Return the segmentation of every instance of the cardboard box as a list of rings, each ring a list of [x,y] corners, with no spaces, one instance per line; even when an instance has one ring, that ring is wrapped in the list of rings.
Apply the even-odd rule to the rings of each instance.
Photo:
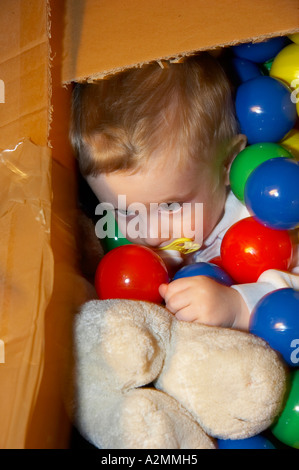
[[[139,65],[154,60],[165,59],[183,56],[192,52],[237,44],[241,42],[258,41],[275,36],[285,35],[298,30],[299,22],[299,6],[297,0],[223,0],[219,1],[193,0],[129,0],[125,2],[103,0],[69,0],[67,4],[67,16],[62,74],[63,81],[67,83],[73,80],[79,81],[85,78],[98,78],[128,67]]]
[[[0,383],[0,413],[1,417],[0,448],[64,448],[68,447],[70,426],[63,402],[63,364],[71,350],[71,318],[79,303],[81,279],[76,267],[77,257],[75,238],[76,181],[74,160],[68,142],[69,102],[70,91],[61,86],[61,66],[63,27],[63,2],[55,1],[51,4],[43,0],[4,0],[1,4],[2,12],[0,16],[0,77],[4,85],[4,99],[0,106],[0,149],[1,208],[0,227],[1,235],[0,258],[0,334],[1,344]]]
[[[70,424],[64,404],[67,374],[70,369],[72,317],[79,305],[87,299],[86,282],[79,269],[79,248],[76,242],[77,218],[77,181],[76,166],[68,141],[68,132],[71,86],[64,86],[74,81],[98,79],[129,67],[166,58],[177,58],[201,50],[212,49],[251,40],[258,41],[267,38],[299,31],[299,6],[297,0],[224,0],[220,2],[201,0],[129,0],[122,2],[114,0],[2,0],[0,22],[0,155],[1,205],[0,227],[1,233],[0,258],[0,413],[1,419],[0,448],[69,448]]]

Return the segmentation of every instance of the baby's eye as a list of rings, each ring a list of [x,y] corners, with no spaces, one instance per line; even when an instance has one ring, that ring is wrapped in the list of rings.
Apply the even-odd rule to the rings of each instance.
[[[180,211],[182,208],[182,203],[175,202],[172,202],[168,203],[163,203],[159,204],[159,208],[160,212],[174,213]]]

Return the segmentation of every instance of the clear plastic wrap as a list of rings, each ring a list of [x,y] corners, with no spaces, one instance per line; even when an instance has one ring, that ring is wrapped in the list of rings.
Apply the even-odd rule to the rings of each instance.
[[[50,150],[33,144],[29,141],[17,143],[15,147],[3,150],[0,154],[0,177],[1,181],[0,204],[0,231],[1,235],[0,254],[0,337],[4,354],[3,361],[0,365],[0,411],[1,421],[0,448],[24,447],[28,425],[36,400],[43,372],[44,330],[44,315],[52,294],[54,269],[53,253],[50,245],[51,199]]]

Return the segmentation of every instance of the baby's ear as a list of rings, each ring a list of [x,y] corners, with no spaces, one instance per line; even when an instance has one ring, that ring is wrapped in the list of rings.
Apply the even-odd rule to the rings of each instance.
[[[230,184],[229,179],[229,175],[231,167],[232,164],[237,155],[246,147],[247,143],[247,139],[245,135],[243,134],[238,134],[231,140],[228,146],[227,159],[226,157],[225,165],[224,170],[225,168],[225,184],[228,185]]]

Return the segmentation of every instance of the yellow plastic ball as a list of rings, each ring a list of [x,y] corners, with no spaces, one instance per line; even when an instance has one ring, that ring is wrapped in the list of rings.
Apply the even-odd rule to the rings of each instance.
[[[281,142],[280,140],[280,144],[293,154],[293,156],[298,160],[299,160],[299,130],[293,128]]]
[[[278,53],[274,59],[270,72],[270,76],[277,79],[281,80],[290,86],[294,91],[299,85],[299,44],[293,43],[285,47]]]
[[[297,44],[299,44],[299,33],[294,33],[296,34],[292,34],[288,36],[290,40]]]

